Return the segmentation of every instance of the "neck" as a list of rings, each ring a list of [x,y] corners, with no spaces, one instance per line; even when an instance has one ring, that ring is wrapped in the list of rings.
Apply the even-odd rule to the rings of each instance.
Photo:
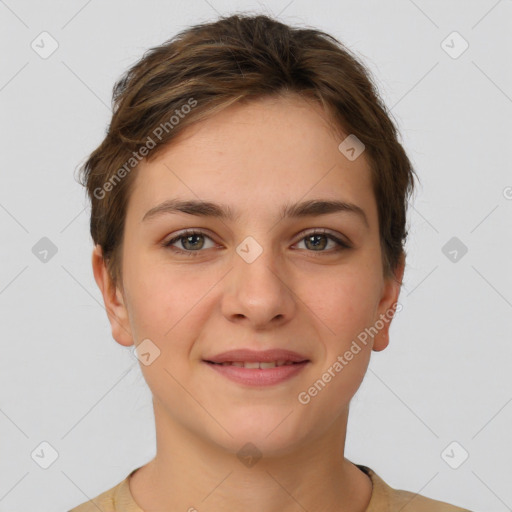
[[[344,457],[344,453],[348,408],[342,417],[336,419],[329,428],[315,439],[306,438],[282,450],[273,449],[269,439],[275,437],[275,447],[279,445],[278,430],[268,436],[266,441],[260,439],[253,443],[236,443],[230,451],[172,421],[158,402],[154,402],[157,440],[157,456],[133,474],[130,480],[130,489],[135,502],[145,511],[171,512],[177,510],[214,510],[221,512],[242,509],[247,512],[294,512],[298,510],[344,512],[364,512],[370,500],[372,489],[370,478]],[[256,447],[265,446],[264,451]]]

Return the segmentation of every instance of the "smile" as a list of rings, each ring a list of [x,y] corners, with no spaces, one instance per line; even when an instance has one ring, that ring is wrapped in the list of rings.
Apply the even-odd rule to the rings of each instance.
[[[248,368],[256,368],[265,369],[278,367],[287,365],[298,364],[291,361],[286,361],[282,360],[280,361],[261,362],[243,361],[238,361],[218,363],[207,361],[207,362],[224,366],[234,366]]]
[[[279,361],[257,362],[239,362],[235,361],[231,362],[216,363],[209,361],[203,361],[208,367],[212,369],[218,374],[236,383],[255,387],[274,385],[285,381],[299,374],[311,361],[294,362],[281,360]]]

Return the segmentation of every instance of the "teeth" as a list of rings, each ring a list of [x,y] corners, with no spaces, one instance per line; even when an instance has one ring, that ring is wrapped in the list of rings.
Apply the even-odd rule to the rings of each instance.
[[[258,368],[262,369],[273,368],[285,365],[295,364],[291,361],[287,361],[282,360],[278,361],[266,362],[231,362],[215,363],[220,364],[224,366],[233,366],[249,368],[255,369]]]

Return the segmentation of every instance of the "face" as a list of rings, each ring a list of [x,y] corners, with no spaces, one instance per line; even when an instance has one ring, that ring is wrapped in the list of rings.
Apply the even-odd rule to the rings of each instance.
[[[390,314],[399,294],[399,282],[383,277],[376,202],[371,188],[370,171],[364,152],[352,162],[337,149],[344,137],[335,136],[319,106],[293,96],[236,105],[188,129],[154,161],[140,163],[127,210],[122,256],[123,290],[109,294],[105,269],[97,249],[93,255],[94,273],[105,299],[114,337],[121,345],[138,345],[146,339],[151,364],[140,365],[154,398],[154,404],[169,423],[234,452],[249,441],[268,453],[282,453],[323,434],[343,417],[366,372],[371,350],[382,350],[387,345]],[[308,361],[293,376],[271,385],[254,385],[233,381],[205,361],[232,349],[282,349],[294,351]],[[233,217],[213,215],[214,209],[180,211],[152,209],[169,200],[212,202],[231,213]],[[313,208],[294,216],[292,205],[313,201],[350,203],[354,209]],[[379,320],[382,326],[374,340],[362,334]],[[281,216],[286,206],[290,215]]]

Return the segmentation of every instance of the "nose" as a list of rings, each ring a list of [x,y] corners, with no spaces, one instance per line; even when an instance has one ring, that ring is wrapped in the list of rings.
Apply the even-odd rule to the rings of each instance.
[[[250,262],[237,254],[234,258],[233,268],[226,277],[222,303],[222,312],[229,321],[244,324],[254,330],[263,330],[287,323],[294,315],[297,305],[291,276],[278,265],[271,250],[264,250],[254,261]]]

